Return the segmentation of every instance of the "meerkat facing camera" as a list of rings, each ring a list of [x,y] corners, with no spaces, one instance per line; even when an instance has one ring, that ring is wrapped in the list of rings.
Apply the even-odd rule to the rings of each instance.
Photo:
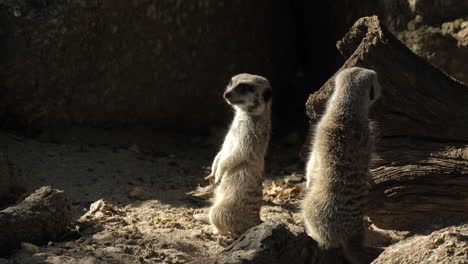
[[[306,172],[307,176],[307,192],[302,204],[302,213],[306,232],[321,246],[325,248],[342,248],[348,260],[352,263],[367,263],[363,254],[363,244],[364,234],[363,215],[367,202],[367,195],[369,191],[369,166],[373,144],[372,134],[368,115],[369,107],[380,97],[381,87],[377,79],[377,74],[373,71],[368,69],[353,67],[339,72],[336,77],[334,91],[327,104],[324,114],[317,124],[311,147],[311,154],[307,164]]]
[[[264,167],[264,159],[269,142],[271,125],[271,103],[272,89],[268,80],[263,77],[244,73],[234,76],[229,83],[223,95],[228,104],[234,108],[235,115],[221,149],[214,159],[210,176],[214,176],[214,202],[208,215],[195,215],[195,218],[204,222],[209,222],[212,226],[215,233],[239,235],[252,227],[261,223],[260,216],[260,209],[262,202],[262,186]]]

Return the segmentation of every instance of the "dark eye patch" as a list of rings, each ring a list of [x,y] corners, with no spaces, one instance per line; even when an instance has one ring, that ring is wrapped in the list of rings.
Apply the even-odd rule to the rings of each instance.
[[[374,100],[375,97],[374,90],[375,89],[374,86],[371,86],[370,89],[370,99],[371,101]]]
[[[272,90],[270,89],[268,89],[264,91],[263,94],[263,98],[264,102],[268,102],[271,99],[272,95]]]
[[[260,103],[259,99],[257,96],[254,100],[254,104],[250,106],[249,105],[248,112],[252,112],[256,110],[259,107]]]
[[[252,85],[246,84],[239,84],[235,89],[235,91],[239,94],[245,94],[251,92],[255,91],[254,90],[254,87]]]

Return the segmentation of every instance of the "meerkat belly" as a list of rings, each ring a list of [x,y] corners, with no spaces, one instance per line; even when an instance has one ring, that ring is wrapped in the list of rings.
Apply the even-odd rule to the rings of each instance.
[[[234,153],[236,148],[238,148],[238,141],[235,137],[230,131],[227,135],[225,139],[222,147],[221,152],[220,160],[223,161],[227,159],[233,153]]]
[[[258,198],[262,199],[262,173],[259,169],[252,166],[244,165],[245,166],[240,166],[230,171],[224,175],[222,180],[216,191],[215,203],[222,202],[225,204],[239,204],[245,206],[249,204],[250,200],[256,205],[258,202]]]
[[[239,234],[244,232],[250,228],[261,223],[260,216],[260,210],[262,202],[262,176],[258,169],[247,166],[241,166],[224,176],[220,184],[216,189],[215,194],[215,200],[210,212],[210,221],[221,233],[226,232],[230,232],[235,234]]]

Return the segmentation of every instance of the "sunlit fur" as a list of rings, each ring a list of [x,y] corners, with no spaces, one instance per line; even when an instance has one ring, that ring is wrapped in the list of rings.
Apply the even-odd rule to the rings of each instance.
[[[363,215],[367,202],[367,197],[369,189],[369,166],[371,154],[373,147],[373,140],[368,115],[369,107],[380,97],[381,87],[378,82],[376,73],[371,70],[354,67],[342,71],[336,75],[334,91],[328,102],[324,113],[315,129],[311,146],[311,153],[306,167],[307,181],[307,192],[302,205],[303,222],[307,233],[324,248],[343,248],[346,256],[351,263],[365,263],[362,253],[364,228],[363,223]]]
[[[211,175],[215,177],[214,203],[209,212],[209,220],[215,233],[239,235],[252,227],[261,223],[259,212],[262,202],[262,185],[264,169],[264,157],[267,150],[270,135],[271,123],[271,87],[268,80],[260,76],[248,74],[240,74],[233,77],[226,88],[223,98],[235,109],[235,115],[222,147],[213,162]],[[238,89],[243,85],[245,89]],[[199,215],[196,219],[203,219]]]

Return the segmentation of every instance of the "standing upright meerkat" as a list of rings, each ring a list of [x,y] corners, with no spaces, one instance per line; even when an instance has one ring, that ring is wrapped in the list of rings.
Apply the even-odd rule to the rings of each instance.
[[[376,72],[368,69],[353,67],[341,71],[336,75],[334,91],[327,103],[326,109],[315,129],[315,134],[312,141],[311,152],[306,168],[307,182],[307,192],[302,204],[302,213],[304,224],[307,234],[315,240],[322,248],[342,248],[347,259],[352,263],[367,263],[363,253],[364,226],[363,219],[370,184],[369,167],[373,145],[373,138],[368,114],[370,106],[380,97],[381,87],[378,81]]]
[[[214,159],[210,176],[214,176],[214,202],[207,215],[195,215],[195,218],[201,221],[211,223],[214,233],[239,235],[252,227],[261,223],[260,216],[260,209],[262,202],[262,185],[264,169],[264,159],[269,142],[271,126],[271,103],[272,89],[268,80],[263,77],[244,73],[234,76],[227,86],[223,96],[227,103],[235,109],[235,115],[221,149]]]

